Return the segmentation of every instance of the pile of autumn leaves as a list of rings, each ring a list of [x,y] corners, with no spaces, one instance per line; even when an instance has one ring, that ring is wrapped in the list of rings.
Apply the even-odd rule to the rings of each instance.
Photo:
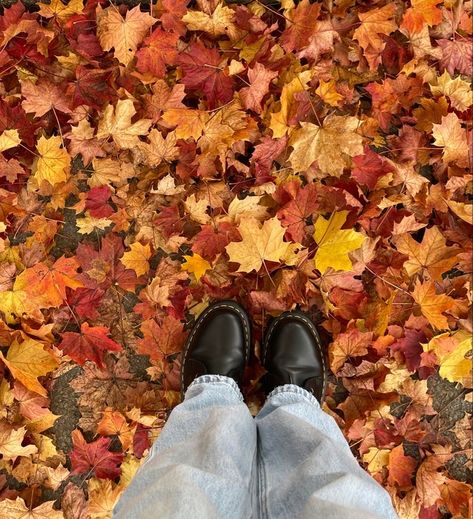
[[[472,179],[467,143],[471,141],[471,3],[444,1],[291,3],[267,6],[257,1],[243,6],[200,0],[190,9],[186,0],[159,0],[151,13],[94,0],[53,1],[31,14],[18,2],[0,16],[0,314],[0,368],[4,376],[0,383],[0,517],[106,518],[164,424],[166,414],[179,400],[180,354],[189,323],[214,299],[239,298],[251,312],[257,341],[268,317],[300,305],[333,337],[327,347],[333,381],[325,408],[338,422],[364,467],[390,492],[401,518],[467,517],[471,507],[470,487],[452,476],[448,463],[471,455],[471,427],[466,416],[459,417],[455,426],[444,431],[430,389],[432,380],[462,389],[461,398],[471,403],[471,351]],[[263,369],[255,362],[248,371],[244,394],[253,410],[262,403],[258,383]]]

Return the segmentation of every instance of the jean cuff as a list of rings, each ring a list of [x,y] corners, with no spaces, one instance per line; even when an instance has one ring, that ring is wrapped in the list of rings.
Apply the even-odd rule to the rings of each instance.
[[[242,403],[244,399],[242,394],[237,383],[233,378],[221,375],[212,374],[208,374],[197,377],[189,386],[186,393],[194,387],[205,384],[216,385],[222,385],[231,388],[238,398]]]
[[[284,384],[286,385],[279,386],[275,388],[271,391],[267,397],[267,400],[270,400],[272,397],[283,394],[295,394],[300,396],[307,400],[310,403],[317,407],[321,407],[319,403],[313,394],[301,387],[293,384]]]

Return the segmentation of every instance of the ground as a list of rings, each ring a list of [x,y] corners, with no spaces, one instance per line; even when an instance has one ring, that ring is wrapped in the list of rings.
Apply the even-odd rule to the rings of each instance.
[[[182,347],[196,317],[213,299],[236,299],[249,310],[255,345],[242,390],[253,414],[263,402],[259,356],[261,336],[270,318],[295,307],[307,312],[318,326],[331,372],[324,409],[338,422],[360,464],[389,491],[401,519],[461,518],[471,515],[472,446],[471,303],[473,192],[471,169],[471,3],[449,1],[367,2],[354,1],[227,4],[214,0],[111,3],[98,1],[4,2],[0,25],[0,316],[0,517],[21,517],[28,512],[69,519],[107,518],[180,398],[179,378]]]

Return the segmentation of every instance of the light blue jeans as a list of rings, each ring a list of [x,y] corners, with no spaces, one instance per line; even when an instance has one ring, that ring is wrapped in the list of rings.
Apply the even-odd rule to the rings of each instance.
[[[183,402],[174,409],[148,456],[116,505],[113,519],[247,519],[251,518],[274,519],[306,519],[310,518],[339,519],[397,519],[388,493],[359,466],[335,421],[321,409],[317,401],[310,393],[295,385],[281,386],[272,391],[258,416],[253,419],[234,380],[220,375],[205,375],[198,378],[189,386]]]

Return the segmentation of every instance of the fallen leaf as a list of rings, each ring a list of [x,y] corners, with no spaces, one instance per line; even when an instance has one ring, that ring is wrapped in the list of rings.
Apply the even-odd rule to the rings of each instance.
[[[318,246],[314,259],[316,268],[323,274],[330,267],[336,270],[352,270],[352,262],[347,254],[361,247],[365,239],[362,234],[353,230],[341,230],[349,213],[346,211],[340,211],[332,214],[328,220],[321,216],[316,220],[314,228],[314,238]]]
[[[12,373],[13,377],[21,382],[28,389],[43,396],[47,396],[47,390],[38,382],[38,377],[43,376],[55,369],[59,364],[55,357],[44,349],[42,343],[29,338],[21,343],[15,340],[10,346],[5,357],[0,351],[0,358]]]
[[[113,6],[104,9],[99,5],[97,8],[97,36],[103,49],[108,51],[114,48],[114,54],[118,61],[126,66],[130,64],[135,54],[137,48],[150,28],[157,20],[147,13],[141,11],[139,5],[126,12],[124,19],[117,8]]]
[[[278,219],[275,217],[265,221],[262,225],[255,218],[243,218],[240,223],[238,229],[242,238],[241,242],[232,242],[225,247],[231,262],[240,264],[237,272],[251,272],[252,270],[259,271],[266,261],[279,262],[288,252],[289,243],[283,241],[283,237],[285,232]]]

